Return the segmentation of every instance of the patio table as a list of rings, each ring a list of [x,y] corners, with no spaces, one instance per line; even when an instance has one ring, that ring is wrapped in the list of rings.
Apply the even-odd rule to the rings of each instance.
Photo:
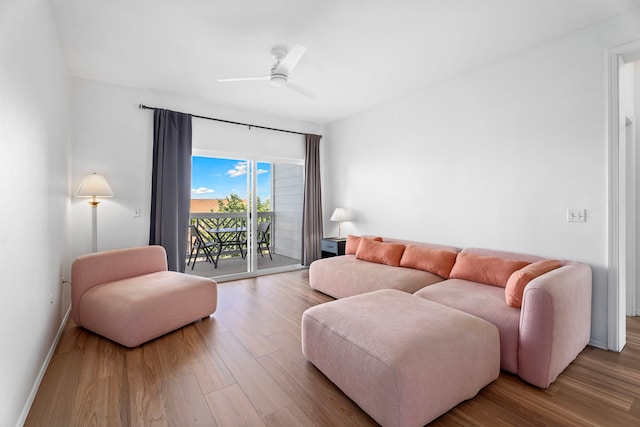
[[[227,248],[237,246],[243,259],[245,256],[243,249],[243,245],[246,245],[246,237],[244,237],[247,231],[247,227],[233,227],[231,228],[214,228],[206,229],[206,232],[210,234],[213,237],[217,247],[216,260],[216,264],[224,248]]]

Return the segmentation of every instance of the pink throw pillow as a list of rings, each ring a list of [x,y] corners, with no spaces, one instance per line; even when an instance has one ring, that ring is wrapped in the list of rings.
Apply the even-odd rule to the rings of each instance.
[[[436,274],[443,278],[448,278],[452,268],[456,262],[457,252],[453,252],[445,250],[418,246],[407,244],[404,252],[400,261],[400,266],[422,270]]]
[[[506,284],[505,291],[505,299],[507,304],[512,307],[521,308],[524,289],[530,281],[546,273],[558,268],[562,265],[560,261],[554,260],[545,260],[530,264],[512,273]]]
[[[345,254],[356,254],[359,245],[362,237],[353,235],[348,235],[347,238],[345,249]],[[372,239],[376,241],[382,242],[384,240],[380,237],[373,237]]]
[[[393,266],[399,266],[402,255],[405,249],[404,244],[392,243],[384,243],[368,238],[362,237],[356,253],[356,258],[362,260],[377,263],[385,264]]]
[[[467,253],[459,253],[449,277],[454,278],[468,280],[496,286],[505,287],[508,280],[512,273],[530,264],[529,262],[490,256],[484,256]]]

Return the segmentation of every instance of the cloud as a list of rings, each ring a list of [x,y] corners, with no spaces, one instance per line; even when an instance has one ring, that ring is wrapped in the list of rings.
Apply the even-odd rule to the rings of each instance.
[[[192,194],[204,194],[211,193],[215,192],[215,190],[204,187],[199,187],[199,188],[191,190]]]
[[[247,162],[240,162],[235,165],[233,169],[228,170],[226,174],[230,177],[237,177],[242,176],[247,174]]]
[[[248,163],[246,162],[240,162],[235,165],[233,169],[228,170],[226,173],[229,177],[235,177],[244,176],[247,174],[248,170]],[[269,173],[269,170],[263,169],[258,169],[257,174]]]

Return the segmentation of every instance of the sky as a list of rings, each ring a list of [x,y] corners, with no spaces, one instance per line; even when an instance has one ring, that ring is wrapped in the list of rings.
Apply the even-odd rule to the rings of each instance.
[[[247,179],[248,162],[243,160],[215,158],[192,156],[192,184],[191,199],[222,199],[234,192],[242,199],[248,199]],[[261,200],[271,199],[271,163],[257,162],[258,174],[257,192]]]

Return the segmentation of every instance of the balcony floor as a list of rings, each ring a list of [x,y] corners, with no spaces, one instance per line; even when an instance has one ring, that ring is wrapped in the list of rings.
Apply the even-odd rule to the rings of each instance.
[[[218,262],[218,266],[216,269],[213,264],[205,261],[204,257],[198,258],[192,271],[191,265],[186,266],[185,273],[205,277],[211,277],[215,279],[216,277],[247,272],[247,260],[238,256],[227,258],[220,258]],[[300,260],[272,253],[273,259],[272,261],[266,253],[262,257],[256,253],[258,264],[258,271],[289,266],[300,266]]]

